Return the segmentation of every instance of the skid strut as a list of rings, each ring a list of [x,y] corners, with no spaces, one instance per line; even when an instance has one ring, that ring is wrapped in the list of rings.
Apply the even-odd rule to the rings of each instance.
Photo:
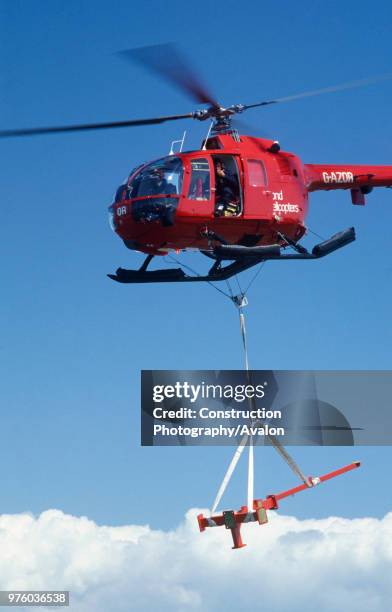
[[[253,508],[251,512],[247,506],[243,506],[237,511],[225,511],[221,514],[209,517],[199,514],[197,518],[200,531],[203,532],[208,527],[224,526],[231,531],[233,542],[233,549],[237,549],[246,546],[242,540],[240,530],[243,523],[252,522],[258,522],[260,526],[268,522],[267,510],[278,510],[278,502],[283,499],[327,481],[359,467],[361,462],[356,461],[348,465],[317,478],[308,477],[308,484],[303,484],[275,495],[269,495],[264,499],[255,499],[253,502]]]

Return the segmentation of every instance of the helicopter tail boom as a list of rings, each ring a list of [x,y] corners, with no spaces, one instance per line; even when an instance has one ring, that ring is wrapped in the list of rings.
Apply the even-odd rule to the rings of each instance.
[[[352,203],[361,205],[365,204],[365,195],[371,192],[374,187],[392,187],[392,166],[344,165],[320,164],[304,164],[304,170],[307,189],[309,192],[320,190],[351,189]]]

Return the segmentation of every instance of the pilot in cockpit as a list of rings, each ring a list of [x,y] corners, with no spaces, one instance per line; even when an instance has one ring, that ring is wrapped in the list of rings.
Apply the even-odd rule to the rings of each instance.
[[[163,168],[157,167],[152,171],[151,176],[154,194],[176,194],[176,188],[174,184],[170,183],[166,180]]]

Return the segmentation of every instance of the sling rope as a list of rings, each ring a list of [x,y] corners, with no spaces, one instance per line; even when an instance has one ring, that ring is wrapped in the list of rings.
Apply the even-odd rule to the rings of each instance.
[[[253,436],[250,434],[245,434],[240,441],[223,479],[218,491],[211,510],[211,515],[215,512],[223,496],[245,447],[249,445],[247,488],[247,506],[251,509],[253,504],[254,474],[254,461]],[[241,294],[234,296],[229,282],[226,283],[231,294],[226,293],[214,285],[211,281],[207,281],[209,285],[228,298],[235,304],[239,311],[240,329],[244,349],[245,369],[248,383],[251,381],[250,375],[248,353],[245,319],[243,309],[248,303],[246,296],[247,292],[260,272],[265,262],[262,262],[248,286],[245,292],[242,292],[237,276],[235,276]],[[310,479],[306,477],[298,465],[277,438],[270,434],[266,434],[274,448],[291,469],[299,478],[302,482],[308,486],[312,486]],[[171,255],[171,260],[186,268],[196,275],[201,276],[189,266],[181,263]],[[249,400],[254,407],[254,397]]]
[[[253,508],[254,490],[254,449],[253,436],[250,434],[245,434],[242,438],[235,452],[220,486],[211,510],[211,514],[214,514],[224,494],[245,447],[249,445],[248,464],[247,489],[247,505],[249,510]],[[245,317],[243,309],[248,303],[245,294],[242,293],[238,296],[233,296],[232,300],[239,310],[240,328],[244,351],[245,366],[247,382],[251,383],[246,332]],[[275,436],[268,434],[268,438],[275,449],[292,470],[305,485],[312,486],[309,480],[304,474],[297,464],[284,447]],[[254,409],[254,398],[250,398],[250,402]]]

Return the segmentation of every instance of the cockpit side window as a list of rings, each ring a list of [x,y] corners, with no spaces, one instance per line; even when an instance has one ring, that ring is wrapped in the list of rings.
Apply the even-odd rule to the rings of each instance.
[[[171,156],[157,161],[142,168],[132,179],[129,186],[130,190],[130,198],[136,198],[145,196],[164,195],[180,195],[182,189],[183,173],[183,167],[181,159],[175,156]]]
[[[191,159],[191,179],[188,194],[188,198],[192,200],[210,200],[210,172],[208,160],[204,158]]]

